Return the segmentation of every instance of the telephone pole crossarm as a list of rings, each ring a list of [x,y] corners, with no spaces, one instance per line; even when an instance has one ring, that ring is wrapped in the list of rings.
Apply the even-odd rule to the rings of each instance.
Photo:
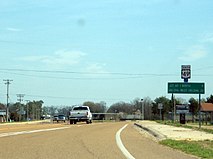
[[[18,99],[17,100],[21,103],[23,100],[23,96],[24,98],[25,94],[17,94]]]

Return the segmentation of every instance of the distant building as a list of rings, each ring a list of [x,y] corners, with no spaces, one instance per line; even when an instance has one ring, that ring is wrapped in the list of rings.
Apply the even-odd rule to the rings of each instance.
[[[205,116],[206,120],[207,121],[211,121],[209,122],[213,124],[213,104],[211,103],[202,103],[201,106],[201,112],[205,113],[206,118]]]
[[[0,109],[0,123],[6,122],[6,110],[4,109]]]

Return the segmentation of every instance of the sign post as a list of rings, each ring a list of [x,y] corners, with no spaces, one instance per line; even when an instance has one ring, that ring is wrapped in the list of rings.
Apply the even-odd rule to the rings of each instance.
[[[205,83],[188,83],[188,79],[192,78],[191,77],[191,65],[182,65],[181,68],[181,78],[184,79],[184,83],[176,82],[172,82],[168,83],[168,93],[171,93],[172,95],[172,101],[174,108],[174,123],[175,121],[175,117],[176,109],[175,109],[176,107],[174,103],[174,97],[173,95],[174,93],[179,94],[199,94],[199,129],[201,126],[201,106],[200,102],[201,98],[201,94],[205,94]],[[183,116],[182,114],[180,117],[181,120],[185,118],[184,114]]]
[[[162,120],[162,114],[161,110],[163,109],[163,104],[162,103],[158,103],[158,108],[160,111],[160,120]]]
[[[199,128],[201,128],[201,95],[199,93]]]
[[[175,124],[176,116],[176,109],[175,105],[174,94],[172,92],[172,105],[174,109],[173,110],[173,121]]]

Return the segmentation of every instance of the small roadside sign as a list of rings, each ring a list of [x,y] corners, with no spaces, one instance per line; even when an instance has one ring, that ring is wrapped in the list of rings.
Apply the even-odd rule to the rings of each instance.
[[[163,104],[162,103],[158,103],[158,109],[163,109]]]
[[[187,105],[176,105],[176,113],[179,114],[188,114],[189,112],[189,106]]]
[[[5,116],[6,114],[6,110],[0,110],[0,116]]]

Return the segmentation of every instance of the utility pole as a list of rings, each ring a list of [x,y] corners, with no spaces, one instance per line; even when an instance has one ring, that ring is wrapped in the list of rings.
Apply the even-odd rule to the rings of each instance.
[[[17,100],[21,103],[23,101],[23,97],[26,95],[22,94],[17,94],[18,99]]]
[[[144,119],[144,114],[143,103],[143,99],[140,100],[141,106],[141,120]]]
[[[6,112],[6,122],[8,122],[9,114],[9,109],[8,111],[9,105],[9,86],[11,83],[10,82],[14,80],[7,79],[6,80],[2,80],[6,82],[5,84],[7,85],[7,99]]]
[[[24,109],[22,109],[21,104],[22,100],[23,102],[23,97],[26,95],[22,94],[17,94],[17,99],[18,97],[17,101],[19,101],[20,105],[20,111],[19,109],[20,116],[20,120],[21,120],[23,113]]]
[[[29,114],[28,116],[29,112],[28,108],[30,100],[24,100],[28,103],[26,103],[26,108],[27,120],[28,122]]]

